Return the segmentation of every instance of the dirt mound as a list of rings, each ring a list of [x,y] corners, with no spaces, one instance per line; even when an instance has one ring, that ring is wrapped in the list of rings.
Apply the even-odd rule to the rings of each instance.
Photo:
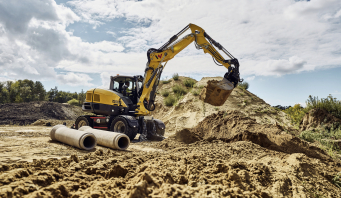
[[[224,104],[227,99],[230,95],[233,90],[224,89],[224,87],[223,82],[222,82],[215,80],[211,80],[207,82],[207,84],[202,90],[199,98],[206,103],[208,103],[214,106],[220,106]],[[229,87],[229,85],[224,85],[227,86]]]
[[[180,85],[184,86],[185,77],[180,77],[178,81],[171,80],[169,84],[164,84],[160,83],[156,97],[156,106],[155,111],[151,112],[152,117],[162,120],[166,125],[166,136],[170,136],[176,132],[185,128],[190,128],[194,127],[207,116],[221,111],[232,110],[237,110],[242,112],[247,116],[255,119],[257,123],[266,124],[279,124],[287,129],[292,127],[290,119],[281,111],[277,111],[263,100],[247,90],[243,90],[237,87],[235,88],[222,106],[214,106],[204,102],[199,98],[199,94],[209,82],[217,82],[223,79],[222,77],[207,77],[203,78],[194,85],[194,87],[178,101],[175,106],[167,107],[164,103],[165,97],[162,96],[162,93],[168,91],[171,95],[173,91],[172,88],[176,85]]]
[[[333,124],[335,129],[336,128],[339,127],[341,123],[341,119],[337,118],[330,114],[326,111],[321,109],[313,109],[306,113],[302,120],[300,124],[300,129],[301,131],[308,130],[312,130],[321,126],[322,125],[327,128],[330,128]]]
[[[12,103],[4,104],[0,105],[0,125],[12,124],[23,125],[31,124],[40,119],[51,120],[49,119],[62,120],[74,120],[78,117],[81,112],[81,108],[72,106],[68,104],[64,104],[53,102],[39,101],[34,102],[24,103]]]
[[[324,151],[316,147],[312,146],[296,137],[286,133],[282,127],[278,125],[273,125],[265,124],[263,125],[259,124],[253,119],[247,117],[238,111],[232,111],[222,112],[223,111],[208,116],[195,127],[190,129],[184,129],[177,132],[174,137],[177,140],[188,144],[201,140],[205,140],[209,141],[216,140],[221,140],[225,142],[248,141],[252,142],[268,149],[291,154],[294,153],[303,153],[310,157],[319,159],[330,160],[330,157],[326,155]]]
[[[327,197],[338,197],[341,192],[332,182],[338,171],[335,164],[323,164],[320,160],[308,158],[305,154],[287,154],[265,149],[256,144],[249,142],[241,142],[227,143],[220,141],[197,142],[186,147],[176,148],[163,153],[157,152],[120,152],[100,149],[92,153],[79,157],[74,155],[69,158],[41,160],[36,160],[31,163],[26,162],[0,166],[0,197],[21,197],[25,195],[32,197],[130,197],[134,198],[143,197],[221,197],[225,196],[240,197],[291,197],[319,195],[323,195]]]

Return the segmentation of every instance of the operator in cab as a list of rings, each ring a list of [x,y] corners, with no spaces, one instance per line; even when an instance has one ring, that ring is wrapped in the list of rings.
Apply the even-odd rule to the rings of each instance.
[[[125,96],[127,96],[128,93],[126,93],[130,91],[129,90],[130,82],[128,81],[126,81],[124,85],[122,87],[122,94]]]

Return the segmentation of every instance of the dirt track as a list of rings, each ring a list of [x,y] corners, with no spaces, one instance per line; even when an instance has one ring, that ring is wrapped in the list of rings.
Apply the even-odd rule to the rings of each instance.
[[[270,108],[263,102],[245,92],[243,100],[239,100],[237,94],[243,94],[233,92],[224,110],[219,111],[207,104],[205,117],[201,114],[203,110],[194,96],[187,94],[176,107],[168,108],[159,103],[161,112],[156,112],[154,116],[166,120],[166,126],[172,129],[166,131],[167,139],[161,142],[144,142],[132,143],[127,151],[118,151],[99,146],[91,151],[85,151],[56,142],[50,140],[49,135],[51,127],[41,126],[0,126],[0,197],[137,197],[318,197],[340,197],[341,191],[332,181],[341,170],[341,165],[338,161],[333,159],[322,150],[288,133],[288,126],[282,116],[280,125],[277,118],[280,114],[258,112],[259,106],[266,110]],[[235,107],[248,97],[253,97],[254,104]],[[65,121],[61,120],[50,123],[57,124]],[[46,121],[41,121],[36,125],[42,125]],[[195,125],[195,127],[185,128],[189,125]]]

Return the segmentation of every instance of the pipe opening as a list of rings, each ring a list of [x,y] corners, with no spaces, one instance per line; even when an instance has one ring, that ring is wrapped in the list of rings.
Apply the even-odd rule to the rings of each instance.
[[[120,139],[118,141],[118,145],[120,149],[125,149],[129,146],[130,140],[126,137],[120,137]]]
[[[87,149],[92,149],[94,146],[95,148],[96,140],[95,138],[91,136],[87,136],[87,138],[86,136],[83,142],[84,147]]]

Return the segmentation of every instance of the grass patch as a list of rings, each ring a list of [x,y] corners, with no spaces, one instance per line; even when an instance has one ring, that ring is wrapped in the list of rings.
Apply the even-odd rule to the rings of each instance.
[[[195,80],[191,79],[186,79],[184,82],[184,84],[186,87],[193,88],[193,87],[196,82]]]
[[[322,129],[313,131],[303,131],[298,137],[302,139],[309,142],[318,142],[320,146],[320,148],[326,151],[331,157],[335,158],[335,153],[341,154],[341,151],[337,143],[333,142],[333,140],[341,139],[341,127],[337,128],[335,128],[331,127],[328,131],[328,129],[323,127]]]
[[[177,81],[178,79],[179,81],[179,77],[178,73],[174,73],[172,77],[173,79]]]
[[[170,93],[170,92],[166,90],[165,90],[161,92],[161,95],[164,97],[168,97]]]
[[[335,175],[335,176],[332,180],[332,181],[334,184],[335,185],[339,188],[341,189],[341,172],[339,172],[339,173]]]
[[[176,85],[172,87],[173,92],[178,95],[183,95],[187,94],[187,92],[185,88],[180,85]]]
[[[194,96],[198,96],[200,93],[200,91],[198,90],[193,90],[192,93]]]
[[[249,87],[249,83],[247,82],[242,82],[238,84],[238,87],[243,90],[247,90]]]
[[[164,102],[166,106],[172,106],[177,102],[177,98],[175,96],[171,95],[170,95],[164,99]]]

